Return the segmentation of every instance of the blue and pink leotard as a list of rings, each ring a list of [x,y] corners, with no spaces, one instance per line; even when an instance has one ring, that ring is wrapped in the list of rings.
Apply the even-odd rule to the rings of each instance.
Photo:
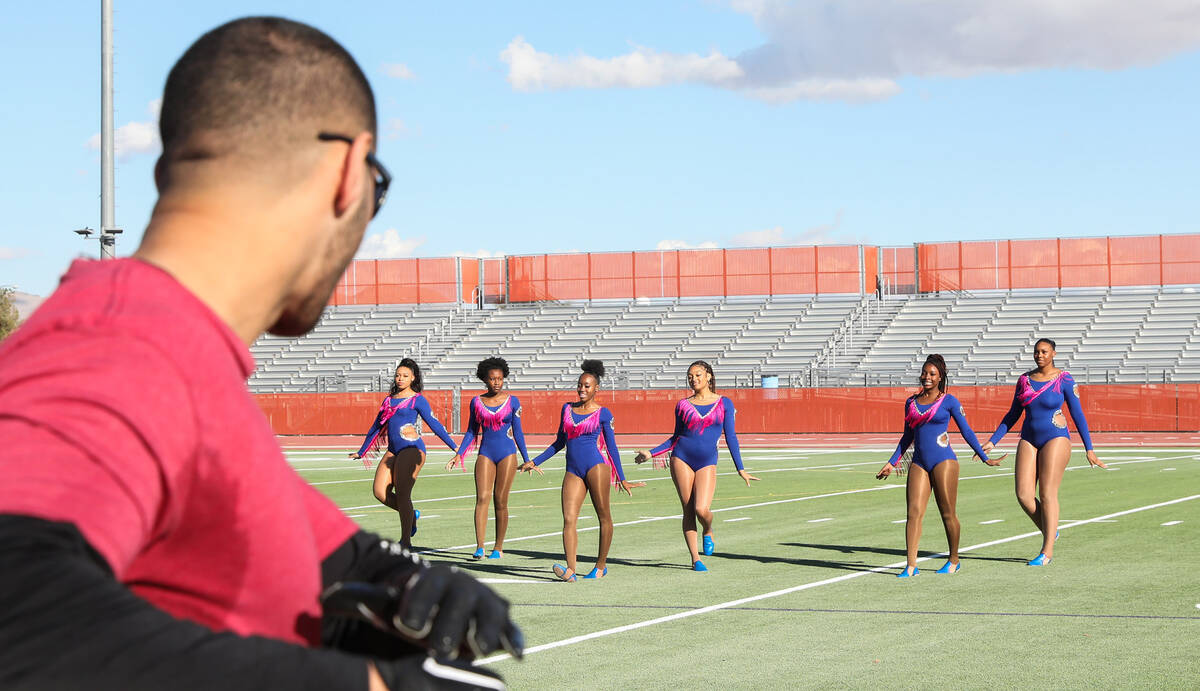
[[[981,459],[987,458],[975,434],[967,422],[958,399],[951,394],[943,394],[927,407],[917,404],[915,396],[908,398],[904,405],[904,433],[888,463],[898,466],[902,455],[912,443],[914,449],[912,462],[928,472],[945,460],[958,459],[950,445],[949,422],[953,417],[962,436]]]
[[[1075,387],[1075,381],[1067,371],[1061,371],[1053,378],[1044,382],[1033,381],[1027,374],[1023,374],[1018,380],[1011,408],[989,440],[994,444],[999,442],[1009,431],[1024,411],[1025,417],[1020,434],[1020,439],[1027,441],[1039,449],[1050,440],[1059,437],[1070,438],[1067,423],[1060,410],[1065,402],[1086,450],[1094,449],[1088,428]]]
[[[479,446],[478,455],[496,463],[519,452],[525,463],[529,461],[525,440],[521,424],[521,405],[517,397],[510,395],[500,406],[486,406],[478,395],[471,400],[468,427],[457,453],[460,457],[469,452],[476,440]]]
[[[613,431],[613,414],[606,408],[602,407],[589,414],[577,414],[570,403],[563,405],[559,428],[555,441],[532,461],[538,466],[566,447],[566,471],[586,481],[588,471],[597,464],[606,463],[610,466],[612,483],[625,480]]]
[[[385,398],[363,444],[358,452],[359,456],[365,456],[373,447],[386,443],[388,451],[394,454],[405,448],[417,447],[423,454],[426,450],[418,422],[418,418],[424,421],[435,434],[453,451],[457,446],[445,428],[434,415],[428,400],[423,396],[418,394],[407,398]]]
[[[675,407],[675,430],[670,438],[650,451],[652,456],[661,456],[667,454],[684,462],[694,471],[718,464],[718,441],[723,433],[737,471],[744,470],[735,429],[735,409],[731,400],[722,396],[718,401],[709,405],[697,406],[687,399],[680,400]]]

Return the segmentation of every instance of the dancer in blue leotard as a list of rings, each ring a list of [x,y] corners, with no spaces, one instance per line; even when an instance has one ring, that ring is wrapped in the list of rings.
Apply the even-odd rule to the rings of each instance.
[[[584,578],[600,578],[607,574],[606,562],[613,535],[613,523],[610,505],[610,483],[631,496],[631,488],[646,484],[626,482],[613,432],[613,415],[594,400],[605,370],[600,360],[584,360],[577,386],[578,402],[563,404],[558,432],[554,443],[534,459],[523,464],[519,470],[542,472],[536,467],[566,448],[566,469],[562,486],[563,540],[566,566],[554,564],[552,570],[559,579],[570,582],[576,581],[577,522],[584,495],[589,493],[600,525],[599,547],[595,567]]]
[[[1043,534],[1042,551],[1027,563],[1031,566],[1043,566],[1050,563],[1057,535],[1060,510],[1058,490],[1071,453],[1071,444],[1066,420],[1061,410],[1065,401],[1086,450],[1086,458],[1091,466],[1106,467],[1096,456],[1077,393],[1075,382],[1069,373],[1054,366],[1055,342],[1042,337],[1035,343],[1034,358],[1037,367],[1019,377],[1010,410],[983,448],[986,452],[1004,437],[1024,412],[1025,416],[1018,445],[1015,465],[1016,493],[1019,504]]]
[[[689,366],[687,376],[688,385],[694,395],[678,402],[675,409],[675,429],[671,437],[654,449],[639,451],[635,460],[639,463],[669,454],[670,471],[683,509],[682,528],[693,569],[697,571],[707,571],[697,548],[697,519],[703,528],[702,554],[711,556],[715,548],[711,507],[716,485],[717,446],[722,433],[739,475],[747,484],[758,479],[744,470],[735,429],[735,409],[731,399],[715,394],[715,373],[706,361],[696,361]]]
[[[419,367],[413,359],[403,358],[396,369],[394,383],[388,396],[384,400],[363,444],[358,451],[350,454],[350,458],[362,458],[373,449],[386,444],[387,449],[376,470],[373,492],[379,501],[398,511],[402,523],[401,544],[411,547],[411,536],[417,532],[416,522],[421,512],[414,510],[411,500],[412,489],[425,460],[426,449],[418,422],[419,417],[452,451],[456,448],[453,439],[434,415],[427,399],[419,393],[424,389]]]
[[[963,437],[979,457],[988,465],[999,465],[1000,459],[988,459],[975,434],[966,421],[960,402],[953,396],[945,392],[947,381],[946,365],[941,355],[933,354],[927,357],[920,377],[921,391],[906,400],[904,410],[904,433],[892,456],[876,476],[880,479],[888,477],[893,469],[900,466],[902,456],[911,444],[913,451],[906,486],[907,515],[906,528],[906,566],[898,576],[909,577],[919,573],[916,565],[924,515],[932,489],[943,520],[949,548],[949,559],[936,573],[955,573],[961,568],[958,553],[961,528],[956,512],[959,463],[950,445],[949,422],[953,419]]]
[[[479,448],[474,470],[476,493],[474,520],[477,548],[472,558],[483,559],[489,504],[494,502],[496,515],[496,538],[489,559],[500,559],[503,555],[503,544],[509,520],[508,500],[517,466],[517,452],[526,463],[529,459],[521,423],[521,404],[517,397],[503,392],[505,380],[509,373],[509,367],[503,358],[489,357],[477,364],[476,376],[487,386],[487,392],[471,400],[468,428],[456,455],[447,465],[447,470],[464,463],[463,458],[477,441]]]

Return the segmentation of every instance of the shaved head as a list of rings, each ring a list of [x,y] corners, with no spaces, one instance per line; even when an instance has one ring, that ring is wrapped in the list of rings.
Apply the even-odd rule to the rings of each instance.
[[[316,142],[316,134],[323,131],[355,136],[362,132],[376,133],[375,103],[371,88],[358,64],[341,45],[317,29],[283,18],[251,17],[231,21],[203,35],[183,55],[170,71],[164,91],[159,123],[163,150],[160,166],[164,184],[169,184],[171,167],[175,162],[231,158],[250,163],[260,175],[264,169],[277,168],[280,174],[287,174],[291,152]]]

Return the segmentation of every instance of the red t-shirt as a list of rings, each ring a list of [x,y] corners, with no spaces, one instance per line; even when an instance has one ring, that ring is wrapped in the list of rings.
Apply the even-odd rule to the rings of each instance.
[[[0,349],[0,512],[73,523],[110,565],[117,579],[137,594],[171,614],[220,630],[310,644],[319,642],[320,562],[359,529],[329,500],[307,484],[289,467],[266,419],[244,386],[255,364],[245,344],[212,311],[167,273],[138,259],[74,263],[56,291]]]

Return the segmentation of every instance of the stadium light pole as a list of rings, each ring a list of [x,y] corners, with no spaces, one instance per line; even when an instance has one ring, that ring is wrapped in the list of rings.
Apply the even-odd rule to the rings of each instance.
[[[101,76],[101,219],[99,235],[101,260],[115,258],[115,235],[122,232],[115,227],[114,184],[115,171],[114,158],[113,66],[113,0],[101,0],[102,55]]]

